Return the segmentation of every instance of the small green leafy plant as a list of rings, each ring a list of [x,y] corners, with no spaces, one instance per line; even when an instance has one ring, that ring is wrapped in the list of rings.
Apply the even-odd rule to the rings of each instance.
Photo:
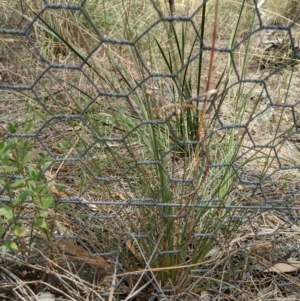
[[[15,251],[28,252],[30,247],[35,230],[40,231],[44,233],[52,254],[54,254],[50,223],[48,219],[49,213],[49,209],[55,205],[53,194],[51,191],[51,187],[45,178],[44,174],[51,164],[51,162],[46,162],[44,157],[36,154],[28,140],[20,141],[17,137],[0,143],[0,183],[2,187],[2,201],[0,204],[0,212],[1,222],[0,227],[1,245]],[[32,217],[32,219],[24,219],[24,211]],[[11,125],[9,131],[14,132],[15,128]]]

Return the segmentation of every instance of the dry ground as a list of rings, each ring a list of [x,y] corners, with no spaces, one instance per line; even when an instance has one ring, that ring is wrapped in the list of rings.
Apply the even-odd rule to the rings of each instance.
[[[52,13],[61,17],[56,25],[66,41],[72,41],[82,55],[92,54],[81,69],[53,68],[53,64],[80,64],[81,60],[60,41],[53,39],[37,26],[33,26],[26,37],[0,33],[0,68],[1,72],[0,121],[4,131],[9,123],[18,123],[18,134],[33,134],[32,143],[49,157],[58,161],[52,165],[50,173],[63,187],[63,197],[70,197],[68,210],[55,215],[54,235],[64,237],[57,240],[57,262],[49,261],[46,244],[41,233],[36,233],[34,241],[37,250],[26,259],[6,253],[1,266],[0,287],[2,300],[19,300],[23,296],[33,296],[48,287],[50,292],[67,300],[96,300],[107,299],[115,262],[115,251],[119,242],[123,241],[122,247],[128,261],[120,266],[119,273],[130,270],[130,261],[140,259],[135,247],[126,240],[123,218],[141,221],[129,208],[114,205],[135,198],[151,198],[155,187],[138,191],[139,179],[128,167],[134,163],[123,140],[136,152],[137,161],[147,159],[134,135],[128,135],[129,129],[123,123],[121,114],[134,115],[132,129],[140,124],[138,109],[134,101],[127,103],[125,98],[107,95],[116,92],[102,76],[104,71],[120,81],[119,91],[126,93],[128,88],[112,61],[125,68],[137,83],[142,77],[130,53],[130,46],[119,43],[100,47],[92,53],[99,39],[91,24],[83,21],[79,29],[71,12],[50,11],[43,16],[50,19]],[[249,14],[244,13],[238,30],[236,47],[232,53],[236,66],[236,72],[232,71],[232,85],[223,100],[222,84],[214,107],[207,119],[208,124],[215,112],[219,115],[209,138],[212,149],[228,138],[227,127],[233,124],[237,125],[236,136],[240,135],[239,124],[246,129],[238,157],[233,166],[236,178],[229,195],[230,205],[241,206],[228,215],[233,219],[239,219],[240,228],[229,246],[222,245],[222,233],[215,236],[216,244],[199,268],[210,268],[206,276],[212,286],[194,289],[202,280],[201,272],[194,271],[191,286],[198,296],[183,290],[174,300],[216,300],[300,300],[297,269],[291,273],[266,272],[262,269],[278,262],[299,260],[299,210],[283,210],[288,205],[292,207],[299,206],[299,136],[298,132],[299,98],[299,66],[280,68],[291,55],[290,47],[284,52],[288,31],[263,29],[252,36],[245,70],[244,63],[249,31]],[[132,38],[146,29],[157,16],[150,5],[139,3],[136,8],[144,18],[142,23],[131,18],[127,27],[119,24],[126,11],[118,3],[107,7],[108,24],[105,28],[105,36],[119,40],[128,39],[129,28],[133,28]],[[160,81],[150,80],[140,85],[150,95],[159,118],[166,116],[177,106],[168,107],[171,79],[162,77]],[[221,1],[216,48],[227,48],[232,28],[232,21],[237,19],[238,2]],[[279,3],[274,0],[266,2],[262,9],[265,24],[288,25],[300,9],[295,2],[278,12]],[[155,43],[149,33],[136,44],[146,65],[154,72],[167,73],[165,63],[157,59],[158,53],[154,46],[149,50],[149,43]],[[28,23],[26,19],[3,8],[0,18],[6,29],[24,29]],[[115,301],[124,299],[134,290],[135,276],[119,277],[115,290]],[[217,83],[228,61],[228,52],[216,51],[211,87]],[[133,300],[159,300],[151,286],[134,296]],[[182,176],[183,160],[175,153],[174,179]],[[243,78],[254,80],[263,78],[265,85],[249,82],[240,87],[238,75],[243,73]],[[176,1],[176,15],[185,15],[187,1]],[[223,163],[222,148],[212,156],[212,164]],[[297,47],[299,36],[299,24],[295,24],[291,31]],[[213,281],[230,269],[236,271],[221,282]],[[29,17],[33,16],[28,7],[16,7]],[[237,120],[236,106],[244,107],[242,117]],[[203,37],[206,44],[211,45],[211,30]],[[150,168],[146,172],[151,187],[154,174]],[[213,7],[208,5],[207,18],[213,20]],[[99,206],[85,204],[83,200],[95,202],[108,202]],[[205,70],[208,66],[210,51],[204,54]],[[201,22],[201,11],[194,16],[195,23]],[[273,42],[271,55],[266,49],[269,40]],[[94,19],[91,2],[86,9]],[[282,207],[282,210],[266,210],[268,206]],[[40,9],[38,1],[31,1],[34,9]],[[69,119],[68,115],[82,114],[81,118]],[[108,140],[105,144],[98,142],[96,136]],[[77,160],[61,162],[60,158],[76,158]],[[30,87],[30,89],[13,89],[18,85]],[[4,7],[10,2],[1,0],[0,5]],[[114,149],[119,156],[114,156],[108,148]],[[1,88],[1,84],[9,84],[11,88]],[[43,54],[47,61],[37,55],[37,51]],[[252,1],[246,1],[250,12]],[[203,72],[203,88],[207,79]],[[162,31],[159,24],[154,33]],[[97,180],[97,176],[111,181]],[[156,61],[152,63],[152,51]],[[213,22],[207,21],[208,29]],[[119,112],[122,119],[115,118]],[[91,71],[91,65],[98,73]],[[165,84],[165,89],[157,88]],[[216,109],[222,100],[221,107]]]

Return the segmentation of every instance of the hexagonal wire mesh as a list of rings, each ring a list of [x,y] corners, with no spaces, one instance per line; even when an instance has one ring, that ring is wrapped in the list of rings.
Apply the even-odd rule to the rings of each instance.
[[[29,3],[2,1],[0,37],[1,46],[1,135],[3,140],[17,139],[30,141],[33,147],[53,162],[46,173],[64,188],[56,194],[57,203],[68,204],[67,210],[52,213],[56,220],[54,235],[57,240],[72,238],[76,244],[63,240],[64,248],[91,257],[87,263],[97,265],[93,257],[114,258],[119,251],[126,253],[118,268],[123,272],[139,268],[156,268],[190,264],[190,273],[197,275],[211,270],[211,277],[215,276],[212,262],[203,267],[198,263],[230,250],[249,249],[272,262],[298,258],[299,174],[299,72],[296,65],[299,56],[297,19],[272,22],[257,1],[237,8],[221,2],[219,9],[217,35],[212,32],[214,21],[214,1],[192,2],[172,3],[171,13],[160,1],[150,0],[143,3],[76,1],[72,4],[33,1]],[[1,203],[12,203],[3,188]],[[293,284],[290,279],[283,277],[278,281],[278,285]],[[33,213],[29,207],[19,217],[30,218]],[[160,283],[168,283],[165,277],[172,279],[171,272],[160,277]],[[9,131],[9,123],[15,124],[16,132]],[[199,251],[197,243],[207,246]],[[164,291],[173,286],[164,285]],[[147,279],[155,282],[150,274]]]

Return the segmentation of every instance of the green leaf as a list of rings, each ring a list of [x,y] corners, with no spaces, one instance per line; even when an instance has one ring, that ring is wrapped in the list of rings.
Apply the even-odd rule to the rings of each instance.
[[[52,162],[45,162],[42,167],[42,171],[45,172],[52,164]]]
[[[13,231],[14,234],[19,237],[25,237],[27,233],[26,234],[26,230],[22,227],[16,226],[15,227]]]
[[[26,180],[23,178],[24,179],[19,179],[15,181],[10,185],[12,189],[13,188],[18,188],[23,186]]]
[[[14,132],[15,134],[17,130],[16,126],[10,123],[9,123],[7,127],[10,133],[14,134]]]
[[[39,217],[44,218],[46,218],[48,215],[47,211],[41,211],[39,215]]]
[[[1,209],[0,207],[0,216],[4,216],[6,219],[11,220],[13,219],[13,213],[12,208],[11,208],[7,206],[4,207],[4,205]]]
[[[21,188],[20,193],[26,195],[26,197],[29,196],[35,196],[36,195],[35,191],[25,188],[23,189],[22,190]]]
[[[36,184],[36,182],[32,180],[30,180],[27,182],[28,188],[28,189],[32,191],[32,192],[36,194],[37,189]]]
[[[69,208],[69,204],[65,203],[61,204],[58,206],[59,211],[60,210],[65,210]]]
[[[17,251],[19,250],[17,245],[11,240],[7,240],[6,243],[7,247],[12,250]]]
[[[6,173],[16,172],[18,170],[17,167],[13,166],[4,165],[0,166],[0,171]]]
[[[14,200],[13,205],[15,206],[19,204],[20,203],[25,202],[23,201],[27,200],[28,196],[35,196],[35,194],[32,190],[26,189],[22,189],[20,192],[19,196]]]
[[[54,205],[54,203],[53,196],[46,196],[48,197],[43,197],[41,201],[42,208],[44,209],[44,210],[49,208],[50,206]]]
[[[42,229],[46,229],[47,231],[48,227],[47,224],[44,219],[45,218],[36,217],[34,220],[37,227],[41,228]]]
[[[37,148],[38,149],[34,149],[30,150],[23,154],[24,158],[23,159],[23,163],[26,163],[34,161],[38,156],[41,150]]]
[[[28,169],[29,178],[32,180],[38,180],[39,174],[40,173],[36,170],[30,165],[26,168]]]
[[[11,147],[13,143],[12,141],[8,141],[10,142],[1,143],[0,146],[0,153],[2,163],[3,161],[7,161],[9,158],[9,154]]]

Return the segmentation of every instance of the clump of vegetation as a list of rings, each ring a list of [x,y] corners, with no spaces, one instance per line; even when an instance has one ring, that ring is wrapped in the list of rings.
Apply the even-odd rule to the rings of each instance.
[[[10,250],[27,254],[31,252],[33,238],[37,231],[44,235],[50,249],[51,259],[53,259],[55,254],[52,235],[51,231],[52,227],[49,219],[50,209],[55,207],[54,196],[51,190],[54,187],[46,181],[44,174],[52,163],[45,161],[45,157],[38,154],[38,151],[33,149],[29,142],[14,138],[0,143],[0,149],[1,167],[0,165],[2,194],[7,200],[1,203],[0,208],[0,213],[3,218],[0,226],[0,230],[2,246],[6,246]],[[10,124],[8,130],[12,133],[16,133],[16,128]],[[33,219],[24,220],[25,216],[32,216]]]

